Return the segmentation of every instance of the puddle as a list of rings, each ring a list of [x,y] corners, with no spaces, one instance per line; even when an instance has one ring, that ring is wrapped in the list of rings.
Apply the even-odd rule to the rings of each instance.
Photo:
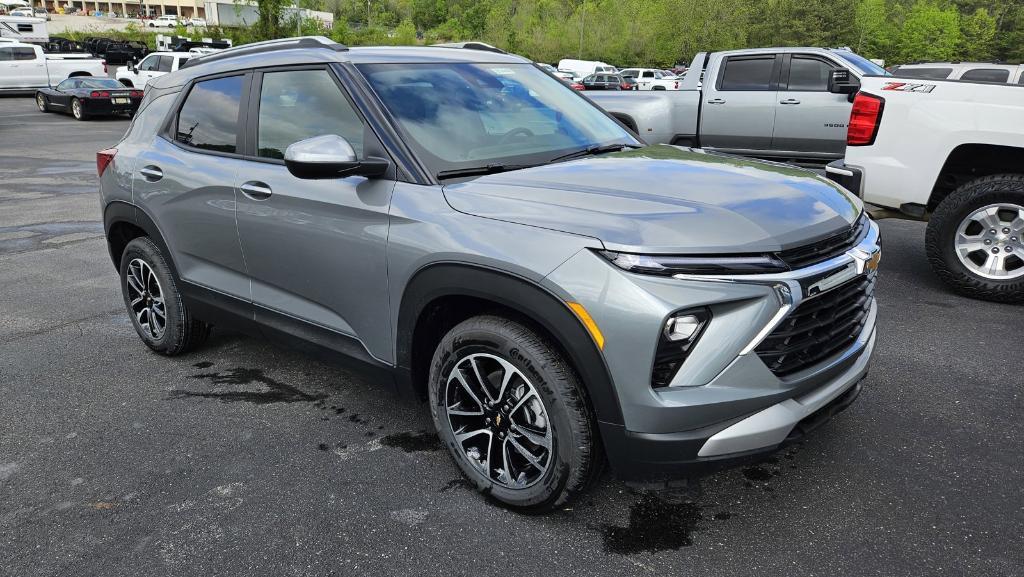
[[[703,518],[698,505],[690,502],[677,504],[667,503],[653,495],[646,495],[631,507],[628,526],[604,526],[603,531],[603,543],[605,552],[626,555],[648,552],[675,550],[693,545],[692,533],[698,530],[698,525]]]
[[[193,367],[202,369],[211,367],[215,363],[208,361],[203,361],[192,364]]]
[[[313,402],[323,399],[327,395],[311,395],[297,388],[266,376],[261,369],[244,368],[238,367],[220,372],[193,374],[192,379],[205,380],[216,386],[234,386],[256,384],[264,385],[265,389],[260,391],[234,390],[204,392],[180,390],[172,390],[170,399],[194,397],[218,400],[224,402],[247,402],[255,404],[289,403],[298,402]]]
[[[777,475],[761,466],[752,466],[742,469],[743,476],[747,479],[754,482],[767,482]]]
[[[403,432],[397,433],[383,437],[380,441],[386,446],[401,449],[406,452],[419,452],[436,451],[442,448],[441,442],[436,433],[422,431],[417,433]]]
[[[450,481],[437,492],[444,493],[451,490],[458,489],[475,490],[476,488],[470,481],[464,478],[458,478]]]

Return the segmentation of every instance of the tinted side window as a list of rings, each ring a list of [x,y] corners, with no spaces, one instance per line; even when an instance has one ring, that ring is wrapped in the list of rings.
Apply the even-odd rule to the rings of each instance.
[[[1009,78],[1009,70],[1003,69],[974,69],[966,71],[961,77],[961,80],[968,80],[981,82],[1006,83]]]
[[[191,89],[179,113],[175,137],[177,141],[190,146],[207,150],[232,153],[236,151],[238,124],[239,103],[243,82],[243,76],[234,76],[198,82]]]
[[[261,88],[258,124],[258,153],[260,157],[283,159],[286,148],[293,143],[319,135],[333,134],[346,138],[358,157],[362,157],[364,126],[361,120],[343,93],[325,70],[299,70],[264,74]]]
[[[830,64],[818,59],[794,56],[791,60],[790,72],[788,86],[788,91],[826,91],[828,86],[828,80],[833,68]]]
[[[651,71],[645,71],[641,74],[643,78],[653,78],[655,74]]]
[[[13,60],[35,60],[36,57],[35,52],[32,48],[24,47],[17,47],[13,49]]]
[[[145,58],[138,66],[138,70],[143,71],[149,71],[154,70],[159,66],[160,57],[155,55]]]
[[[1023,72],[1019,80],[1018,81],[1018,85],[1024,85],[1024,74]]]
[[[171,72],[174,58],[173,56],[161,56],[160,58],[158,71],[165,72]]]
[[[8,61],[13,60],[13,48],[0,48],[0,61]]]
[[[947,79],[953,71],[952,68],[900,68],[895,71],[896,76],[901,77],[919,79],[929,79],[938,80]]]
[[[739,58],[729,58],[726,63],[721,82],[720,90],[742,90],[746,91],[759,90],[769,90],[771,86],[772,74],[775,61],[775,56],[751,58],[747,57]]]

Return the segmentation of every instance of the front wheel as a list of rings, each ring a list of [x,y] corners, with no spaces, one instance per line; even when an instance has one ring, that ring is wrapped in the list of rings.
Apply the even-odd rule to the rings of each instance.
[[[36,97],[36,101],[38,109],[42,112],[47,113],[50,111],[45,97],[42,93],[37,93]]]
[[[926,249],[931,267],[941,279],[965,296],[998,302],[1017,303],[1024,302],[1024,175],[1003,174],[979,178],[962,185],[941,202],[929,221],[926,234]]]
[[[431,413],[439,435],[463,474],[482,492],[508,507],[539,512],[566,505],[587,488],[598,473],[601,456],[594,418],[580,382],[559,351],[547,339],[525,325],[503,317],[486,315],[468,319],[450,330],[440,342],[433,357],[429,379]]]

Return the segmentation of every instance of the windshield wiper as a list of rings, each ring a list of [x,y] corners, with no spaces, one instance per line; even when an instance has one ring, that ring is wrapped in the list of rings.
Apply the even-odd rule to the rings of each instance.
[[[582,149],[558,156],[548,162],[555,162],[593,155],[620,151],[627,148],[641,148],[641,146],[623,143],[617,143],[605,145],[595,145]]]
[[[455,169],[439,171],[435,176],[440,179],[454,178],[468,176],[474,176],[491,174],[531,167],[535,165],[517,164],[489,164],[484,166],[472,167]]]

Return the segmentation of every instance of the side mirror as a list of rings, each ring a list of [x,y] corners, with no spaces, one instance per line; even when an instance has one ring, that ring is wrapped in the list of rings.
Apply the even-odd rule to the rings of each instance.
[[[302,179],[329,179],[356,176],[374,177],[383,175],[389,167],[389,162],[385,159],[372,157],[359,160],[350,144],[340,136],[331,134],[314,137],[291,144],[285,151],[285,165],[291,174]]]
[[[129,71],[134,73],[136,71],[135,64],[133,59],[129,59],[127,63],[127,68]]]
[[[832,71],[828,83],[828,91],[835,94],[839,94],[854,95],[860,90],[860,83],[859,79],[852,75],[848,69],[837,69]]]

